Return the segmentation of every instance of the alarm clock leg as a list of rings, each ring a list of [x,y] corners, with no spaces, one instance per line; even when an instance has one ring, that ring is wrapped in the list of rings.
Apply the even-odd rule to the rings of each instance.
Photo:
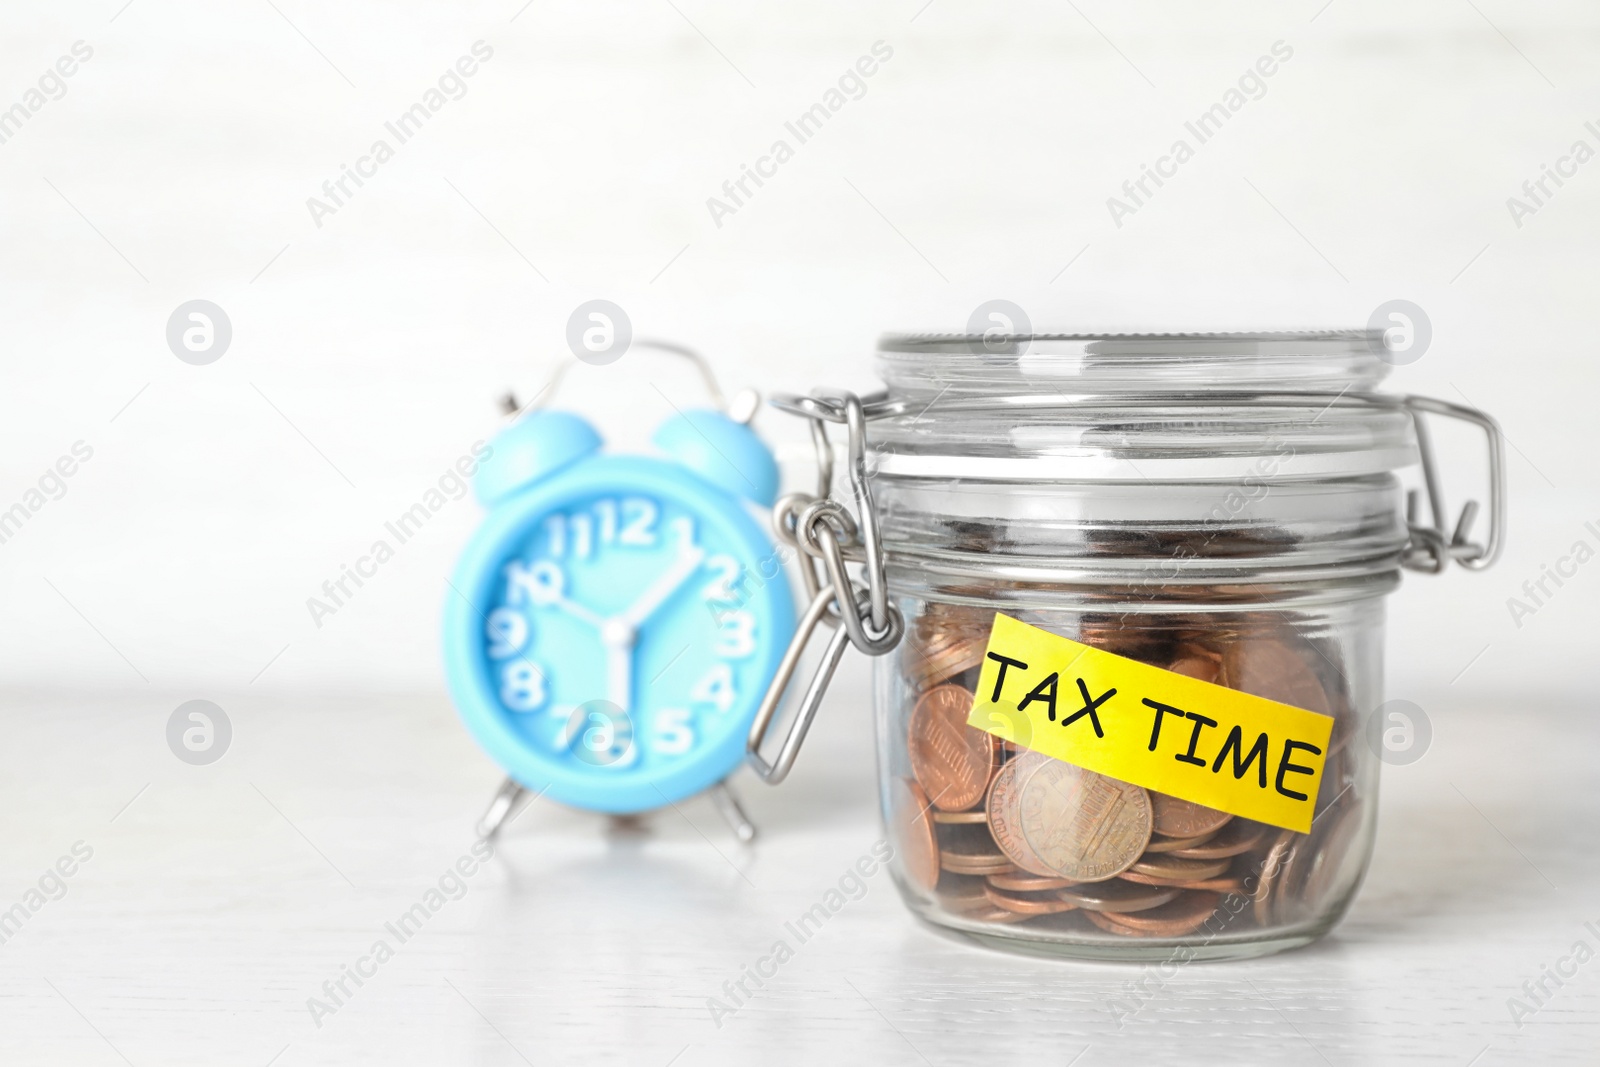
[[[757,834],[757,829],[749,819],[736,796],[724,780],[713,785],[709,790],[711,798],[718,810],[740,841],[747,844],[753,841]]]
[[[482,840],[492,840],[520,807],[527,790],[512,778],[507,777],[497,791],[490,805],[476,825],[476,832]]]

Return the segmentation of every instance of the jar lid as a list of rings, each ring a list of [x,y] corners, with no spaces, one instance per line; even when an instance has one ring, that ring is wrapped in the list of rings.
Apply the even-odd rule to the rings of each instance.
[[[1346,330],[1288,333],[1104,334],[896,334],[881,339],[877,365],[889,388],[867,430],[868,461],[884,511],[884,548],[901,578],[1005,573],[1015,578],[1125,581],[1137,573],[1166,575],[1164,582],[1214,581],[1243,574],[1315,581],[1394,572],[1407,536],[1395,471],[1417,461],[1411,418],[1400,399],[1372,392],[1388,371],[1380,332]]]

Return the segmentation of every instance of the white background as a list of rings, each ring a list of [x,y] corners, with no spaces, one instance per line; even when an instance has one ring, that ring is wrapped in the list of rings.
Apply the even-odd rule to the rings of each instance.
[[[763,9],[697,0],[669,3],[233,4],[8,4],[0,101],[7,106],[78,39],[95,55],[0,151],[6,382],[0,401],[0,507],[8,506],[80,438],[95,456],[0,552],[0,669],[14,686],[144,687],[199,696],[246,686],[438,690],[440,581],[479,516],[474,502],[453,504],[320,630],[305,604],[495,422],[494,397],[509,384],[531,393],[565,353],[564,324],[579,302],[601,296],[627,308],[637,331],[702,347],[729,385],[793,391],[828,384],[870,388],[873,339],[884,329],[961,329],[977,303],[1000,296],[1024,306],[1038,329],[1359,326],[1383,300],[1412,299],[1432,317],[1433,347],[1391,387],[1481,404],[1502,419],[1510,441],[1511,547],[1496,571],[1408,581],[1392,611],[1392,691],[1404,695],[1459,681],[1492,692],[1577,684],[1588,671],[1600,565],[1587,568],[1519,630],[1505,601],[1600,519],[1600,482],[1592,463],[1594,237],[1600,218],[1600,162],[1586,167],[1518,229],[1505,201],[1569,147],[1600,114],[1594,59],[1600,14],[1580,3],[1485,3],[1108,4],[810,3]],[[674,404],[698,403],[695,380],[668,362],[638,352],[581,380],[563,399],[597,412],[619,446],[637,446]],[[719,229],[705,205],[879,39],[895,54],[838,115]],[[1294,55],[1148,205],[1116,227],[1105,204],[1280,39]],[[479,39],[495,52],[454,100],[319,229],[306,205]],[[218,302],[233,322],[232,348],[210,367],[179,363],[163,340],[168,315],[194,297]],[[1451,506],[1478,489],[1472,438],[1460,436]],[[798,447],[800,427],[768,411],[765,431]]]

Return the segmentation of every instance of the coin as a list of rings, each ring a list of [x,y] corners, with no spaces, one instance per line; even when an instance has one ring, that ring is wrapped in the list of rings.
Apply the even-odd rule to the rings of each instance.
[[[1019,872],[990,875],[987,880],[989,884],[1000,890],[1022,892],[1041,892],[1071,887],[1080,884],[1064,878],[1041,877]]]
[[[973,705],[973,693],[960,685],[944,684],[928,691],[917,700],[909,725],[909,755],[913,774],[936,806],[945,811],[958,812],[970,808],[983,798],[996,760],[995,746],[991,735],[968,726],[966,722]]]
[[[1253,848],[1265,835],[1267,828],[1260,824],[1241,819],[1234,819],[1214,835],[1199,843],[1170,851],[1174,855],[1185,859],[1206,860],[1219,859],[1239,855]]]
[[[1170,660],[1171,644],[1169,636],[1152,623],[1131,621],[1128,616],[1086,615],[1079,620],[1077,641],[1088,645],[1143,662],[1164,664]]]
[[[924,651],[915,657],[907,670],[913,686],[919,689],[944,681],[982,664],[987,650],[987,637],[973,637],[954,639]]]
[[[1179,838],[1172,838],[1153,835],[1151,840],[1146,847],[1146,853],[1168,853],[1199,846],[1209,841],[1215,834],[1207,833],[1193,837]]]
[[[1347,800],[1330,807],[1319,819],[1337,819],[1336,823],[1315,843],[1314,856],[1303,882],[1297,889],[1302,900],[1314,911],[1325,907],[1327,895],[1337,886],[1340,874],[1345,870],[1347,858],[1362,826],[1362,802],[1346,793]]]
[[[991,907],[985,892],[985,883],[979,878],[969,878],[953,875],[947,879],[941,879],[938,889],[938,898],[941,905],[947,910],[959,913],[966,913]]]
[[[1168,837],[1187,838],[1211,833],[1221,828],[1232,818],[1231,814],[1152,790],[1149,795],[1153,811],[1153,831]]]
[[[1037,753],[1027,753],[1004,764],[990,785],[985,807],[990,832],[1001,851],[1019,868],[1035,875],[1057,876],[1026,842],[1022,832],[1020,809],[1021,788],[1027,777],[1045,763],[1049,758]]]
[[[1221,667],[1220,657],[1210,654],[1203,654],[1191,651],[1188,645],[1180,649],[1180,656],[1167,666],[1167,670],[1206,682],[1215,683],[1220,675]]]
[[[1013,912],[1028,915],[1039,915],[1054,914],[1074,910],[1079,906],[1054,895],[1044,896],[1032,896],[1005,892],[991,886],[985,890],[988,900],[997,906]]]
[[[978,608],[941,601],[929,601],[917,624],[916,631],[920,636],[932,637],[944,633],[980,634],[987,635],[992,626],[995,611],[991,608]],[[970,588],[960,591],[965,595],[987,595],[987,589]]]
[[[912,627],[903,646],[902,657],[903,671],[914,689],[921,689],[982,664],[994,612],[931,602]]]
[[[1339,798],[1314,817],[1310,836],[1303,838],[1285,860],[1271,920],[1279,924],[1291,923],[1324,911],[1327,906],[1326,896],[1333,891],[1344,869],[1351,845],[1360,827],[1361,802],[1349,791],[1344,791]]]
[[[1284,867],[1293,855],[1291,850],[1297,847],[1297,840],[1304,837],[1292,830],[1285,829],[1280,831],[1269,847],[1258,872],[1258,886],[1252,895],[1253,912],[1258,924],[1263,927],[1269,926],[1272,915],[1274,899],[1280,889]]]
[[[1326,692],[1308,658],[1318,654],[1298,639],[1265,637],[1233,642],[1223,653],[1222,683],[1231,688],[1322,714],[1328,714],[1330,707]]]
[[[1022,783],[1019,809],[1024,840],[1049,872],[1083,883],[1113,878],[1138,860],[1150,838],[1152,826],[1151,800],[1144,789],[1061,761],[1047,760]]]
[[[973,922],[984,923],[1016,923],[1026,921],[1030,915],[1012,911],[990,904],[982,911],[976,912],[967,917]]]
[[[939,850],[934,827],[928,815],[928,801],[922,790],[915,782],[897,777],[890,787],[890,830],[902,872],[912,887],[923,892],[931,891],[939,879]]]
[[[1122,877],[1147,884],[1168,885],[1184,885],[1192,882],[1216,877],[1224,873],[1232,863],[1227,859],[1208,861],[1183,859],[1166,854],[1148,854],[1123,873]]]
[[[1014,869],[1009,859],[997,850],[989,834],[975,827],[948,827],[945,832],[938,835],[940,847],[939,862],[942,869],[958,874],[979,875],[1008,872]]]
[[[1229,895],[1246,895],[1245,877],[1240,874],[1228,874],[1223,876],[1188,883],[1184,888],[1194,890],[1207,890]]]
[[[1064,888],[1057,891],[1060,897],[1088,911],[1131,912],[1155,908],[1172,900],[1182,891],[1176,888],[1143,886],[1119,880]]]
[[[1107,916],[1110,921],[1130,932],[1149,937],[1179,937],[1199,929],[1215,912],[1220,903],[1220,895],[1214,892],[1188,891],[1169,902],[1158,907],[1140,912]]]
[[[1175,635],[1179,643],[1176,658],[1205,658],[1220,666],[1222,659],[1221,647],[1228,635],[1222,631],[1181,631]]]
[[[1116,921],[1114,913],[1105,913],[1085,910],[1082,913],[1090,922],[1109,933],[1131,937],[1147,936],[1132,928]]]
[[[935,823],[948,825],[977,824],[985,822],[987,818],[986,812],[979,810],[975,811],[952,812],[936,811],[932,813],[932,818]]]
[[[985,876],[990,874],[1007,873],[1015,870],[1014,865],[1000,855],[990,858],[974,859],[948,853],[940,853],[940,863],[941,869],[957,874]]]

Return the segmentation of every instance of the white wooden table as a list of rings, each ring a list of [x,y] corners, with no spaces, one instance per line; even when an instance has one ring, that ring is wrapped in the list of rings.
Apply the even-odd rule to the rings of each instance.
[[[1378,851],[1360,899],[1343,925],[1318,946],[1255,962],[1190,965],[1154,981],[1141,1009],[1121,1019],[1110,1010],[1142,969],[1011,957],[938,934],[909,917],[882,871],[803,945],[784,926],[819,900],[879,836],[864,671],[847,670],[789,784],[774,791],[747,777],[738,786],[763,834],[754,847],[740,848],[704,798],[650,818],[643,833],[616,833],[601,819],[538,803],[510,827],[495,858],[446,890],[403,941],[389,930],[472,846],[470,828],[499,779],[439,697],[212,695],[230,714],[235,733],[228,755],[209,768],[183,765],[165,747],[166,717],[187,695],[7,696],[8,743],[0,752],[0,910],[22,902],[27,916],[0,947],[0,1064],[197,1065],[616,1063],[662,1065],[852,1062],[928,1064],[1421,1063],[1489,1065],[1600,1060],[1600,961],[1584,962],[1518,1027],[1506,1003],[1583,941],[1600,950],[1600,890],[1594,760],[1600,733],[1589,706],[1542,697],[1473,706],[1454,690],[1427,704],[1435,740],[1420,763],[1386,770]],[[795,953],[730,1016],[714,1020],[708,1004],[784,938]],[[59,900],[26,895],[81,840]],[[369,975],[335,1002],[324,990],[357,964]],[[381,963],[368,954],[381,938],[394,949]],[[313,1018],[312,996],[335,1009]]]

